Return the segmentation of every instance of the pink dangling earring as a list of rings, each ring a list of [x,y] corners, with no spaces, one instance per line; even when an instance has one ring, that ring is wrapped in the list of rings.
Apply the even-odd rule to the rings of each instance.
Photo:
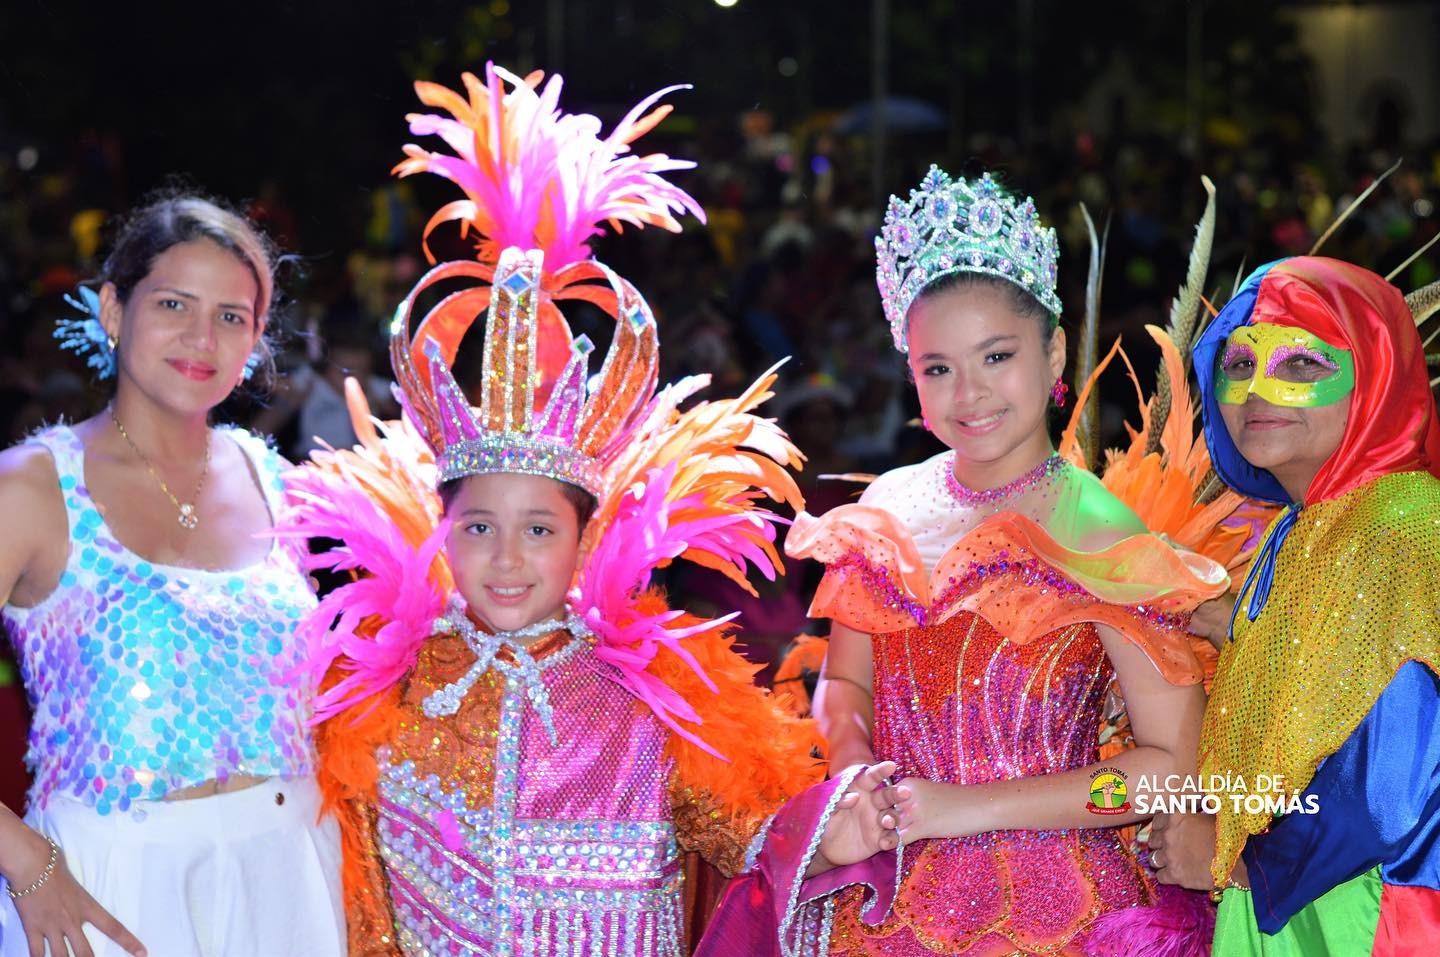
[[[927,432],[933,432],[930,422],[928,417],[922,417],[922,424],[924,428]]]
[[[1050,391],[1050,395],[1057,409],[1062,409],[1065,407],[1069,390],[1068,386],[1058,377]]]

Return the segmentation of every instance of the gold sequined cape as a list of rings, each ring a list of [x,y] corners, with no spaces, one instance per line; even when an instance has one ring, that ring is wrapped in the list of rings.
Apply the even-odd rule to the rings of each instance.
[[[1424,471],[1384,475],[1337,498],[1306,507],[1279,552],[1271,594],[1261,614],[1252,623],[1244,612],[1252,589],[1242,592],[1231,640],[1221,654],[1202,732],[1200,772],[1205,783],[1225,774],[1234,785],[1221,798],[1212,875],[1217,885],[1225,884],[1249,836],[1263,832],[1274,818],[1269,810],[1237,810],[1228,794],[1254,793],[1260,775],[1282,778],[1284,794],[1299,793],[1309,784],[1319,764],[1352,734],[1404,662],[1415,659],[1440,672],[1440,481]]]

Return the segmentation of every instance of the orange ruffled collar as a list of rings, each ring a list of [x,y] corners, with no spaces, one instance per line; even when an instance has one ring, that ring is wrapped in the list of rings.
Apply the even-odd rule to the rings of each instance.
[[[818,519],[802,512],[787,538],[787,552],[795,558],[813,558],[829,566],[810,610],[813,617],[829,617],[869,634],[935,625],[964,610],[984,618],[1014,642],[1023,644],[1080,620],[1112,625],[1144,648],[1167,679],[1179,684],[1199,681],[1200,669],[1182,634],[1187,614],[1199,604],[1223,592],[1229,582],[1223,568],[1205,557],[1176,548],[1153,534],[1134,534],[1097,551],[1081,551],[1061,544],[1033,519],[1007,511],[987,518],[952,544],[929,573],[909,530],[899,517],[884,509],[856,503],[837,508]]]

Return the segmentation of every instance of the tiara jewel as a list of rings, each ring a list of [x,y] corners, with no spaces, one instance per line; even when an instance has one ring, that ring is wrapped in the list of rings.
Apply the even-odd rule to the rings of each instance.
[[[917,189],[911,191],[908,202],[891,195],[880,236],[876,238],[877,281],[886,317],[898,350],[907,351],[905,316],[916,297],[932,282],[947,275],[964,272],[986,273],[1011,281],[1033,295],[1057,320],[1062,308],[1056,290],[1059,251],[1055,229],[1041,225],[1032,199],[1016,200],[986,173],[977,181],[954,179],[933,164]]]

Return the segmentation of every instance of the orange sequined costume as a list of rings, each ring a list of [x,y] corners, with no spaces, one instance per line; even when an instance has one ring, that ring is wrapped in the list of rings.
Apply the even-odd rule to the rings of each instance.
[[[704,622],[670,609],[650,584],[653,570],[681,558],[721,571],[744,588],[748,571],[776,574],[775,521],[761,500],[803,504],[786,467],[800,465],[799,453],[773,424],[753,414],[775,379],[768,374],[737,398],[686,404],[708,381],[697,376],[657,391],[658,329],[649,307],[634,286],[589,256],[585,242],[604,219],[679,228],[672,214],[699,207],[658,174],[690,165],[661,155],[629,156],[629,143],[665,116],[645,101],[603,139],[596,119],[558,112],[559,79],[517,78],[491,67],[484,80],[466,75],[466,96],[429,84],[416,85],[422,100],[451,114],[411,116],[412,132],[442,135],[456,157],[409,147],[400,172],[440,171],[470,197],[442,208],[430,225],[457,218],[482,236],[478,260],[438,264],[406,296],[391,327],[391,355],[406,418],[377,430],[354,383],[348,395],[359,446],[320,454],[289,478],[297,509],[287,535],[340,541],[312,564],[355,574],[327,597],[305,624],[311,673],[321,682],[316,704],[320,786],[342,825],[351,955],[624,955],[678,957],[685,945],[683,853],[697,851],[727,874],[741,871],[763,843],[766,822],[785,800],[821,777],[812,725],[782,714],[732,647],[727,616]],[[563,615],[510,632],[489,632],[466,607],[441,548],[450,529],[436,486],[497,472],[541,476],[594,497]],[[581,299],[616,320],[607,356],[591,381],[588,338],[573,337],[556,301]],[[474,400],[452,373],[464,334],[483,319],[485,347]],[[418,300],[434,304],[411,329]]]

